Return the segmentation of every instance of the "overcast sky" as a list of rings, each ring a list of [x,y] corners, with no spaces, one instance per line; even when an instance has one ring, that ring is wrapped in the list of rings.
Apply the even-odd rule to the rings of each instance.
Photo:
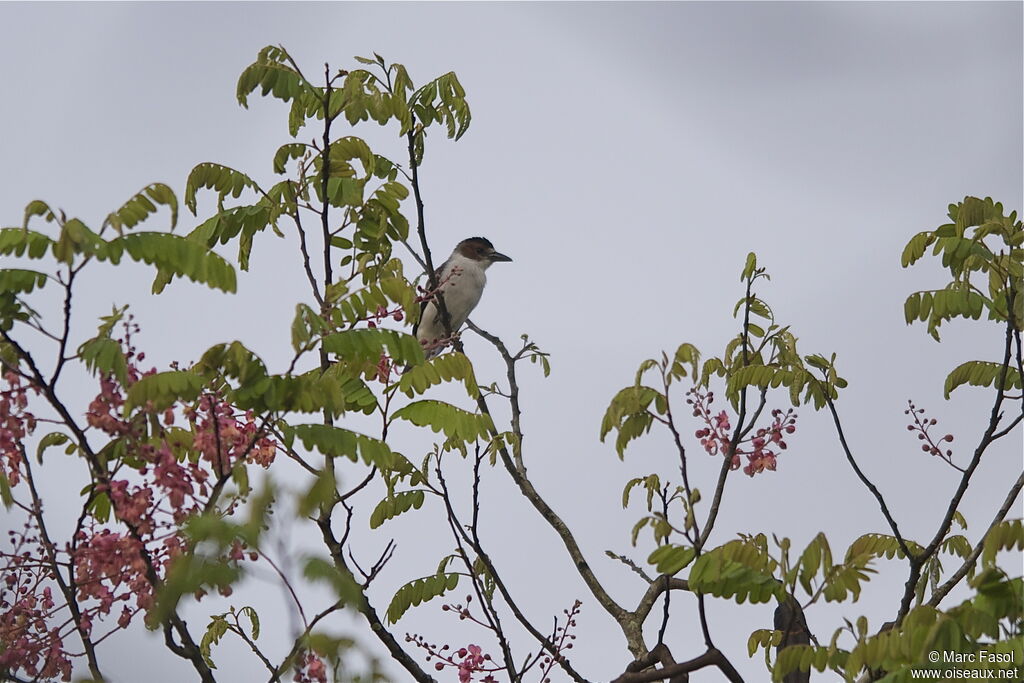
[[[272,152],[287,140],[285,105],[253,97],[246,112],[234,100],[236,78],[264,44],[282,44],[312,72],[324,62],[351,69],[353,55],[378,54],[406,65],[417,83],[454,69],[467,91],[474,117],[470,132],[456,144],[432,133],[422,174],[429,234],[437,253],[470,235],[484,235],[515,262],[496,265],[474,321],[511,342],[526,331],[553,357],[550,380],[523,369],[527,465],[535,484],[576,531],[592,565],[620,601],[633,605],[644,586],[603,551],[628,552],[629,531],[641,510],[620,510],[621,485],[632,476],[674,472],[668,440],[657,434],[633,446],[623,463],[597,438],[601,415],[615,391],[630,383],[638,362],[687,341],[715,356],[737,329],[729,313],[741,293],[738,275],[748,251],[756,251],[774,278],[757,291],[798,335],[804,353],[837,351],[840,371],[851,381],[839,404],[852,445],[910,537],[930,536],[958,473],[922,454],[905,428],[904,404],[911,397],[956,435],[961,459],[976,444],[989,403],[988,394],[966,389],[943,401],[944,375],[963,360],[998,357],[1001,331],[994,325],[949,324],[941,346],[902,322],[905,294],[946,283],[935,266],[900,269],[899,252],[913,233],[943,224],[947,205],[973,193],[1022,208],[1022,3],[970,3],[166,4],[0,4],[4,105],[0,110],[0,225],[19,225],[25,203],[39,197],[98,228],[105,215],[149,182],[165,182],[181,193],[190,168],[214,160],[270,182]],[[130,303],[143,327],[140,345],[154,363],[192,360],[213,343],[239,338],[282,371],[294,305],[309,299],[293,245],[265,235],[234,297],[179,282],[154,299],[147,268],[97,269],[75,320],[81,341],[113,303]],[[806,408],[777,472],[750,479],[735,473],[712,541],[722,543],[742,531],[790,536],[798,548],[823,529],[838,556],[860,533],[887,531],[883,518],[842,457],[825,416]],[[628,662],[621,634],[580,584],[555,535],[512,490],[501,468],[488,472],[485,529],[508,542],[492,551],[532,618],[544,625],[577,597],[585,602],[573,662],[594,681],[616,676]],[[383,608],[398,583],[431,572],[452,543],[415,527],[430,516],[394,524],[399,550],[372,599]],[[1020,434],[985,460],[962,509],[975,530],[985,527],[1021,466]],[[868,613],[873,627],[892,617],[906,572],[884,567],[857,605],[816,607],[809,616],[818,636],[827,639],[843,618]],[[746,633],[770,625],[772,608],[714,604],[710,612],[718,642],[749,680],[764,680],[763,662],[745,658]],[[416,631],[439,643],[482,639],[429,604],[412,611],[396,632]],[[234,599],[259,605],[271,641],[288,633],[283,601],[271,583],[253,582]],[[149,634],[128,636],[136,652],[161,662],[145,679],[157,683],[183,680],[190,670]],[[692,611],[676,617],[668,639],[678,660],[701,654]],[[232,642],[214,652],[230,681],[259,675],[258,662]],[[117,656],[117,639],[105,648],[105,669],[118,683],[138,680],[138,659]],[[466,335],[481,381],[502,376],[490,347]],[[360,126],[380,154],[402,159],[400,141]],[[701,488],[710,491],[717,462],[690,450]],[[52,493],[76,479],[67,462],[47,468]],[[207,601],[189,615],[196,630],[223,604]],[[366,559],[384,547],[384,533],[361,540]],[[415,459],[427,446],[413,439],[401,449]],[[84,398],[95,388],[85,383],[65,389]],[[632,551],[642,561],[650,545]]]

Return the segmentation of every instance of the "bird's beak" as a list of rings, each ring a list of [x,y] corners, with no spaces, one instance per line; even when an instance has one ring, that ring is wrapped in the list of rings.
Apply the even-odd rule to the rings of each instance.
[[[489,255],[489,259],[493,262],[511,262],[513,259],[505,255],[495,251]]]

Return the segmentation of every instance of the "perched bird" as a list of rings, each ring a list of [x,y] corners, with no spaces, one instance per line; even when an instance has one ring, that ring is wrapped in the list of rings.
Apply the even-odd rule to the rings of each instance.
[[[471,237],[460,242],[448,258],[436,271],[439,292],[443,295],[443,300],[450,319],[450,330],[453,335],[460,329],[479,302],[486,283],[485,270],[494,262],[510,262],[511,258],[496,251],[490,241],[481,237]],[[414,334],[423,346],[428,359],[438,355],[442,350],[449,336],[435,298],[423,303],[419,322],[414,329]]]

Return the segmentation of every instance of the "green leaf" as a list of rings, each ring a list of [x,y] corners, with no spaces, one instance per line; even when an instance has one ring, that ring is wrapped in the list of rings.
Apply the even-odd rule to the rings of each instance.
[[[0,500],[6,509],[10,509],[14,503],[10,482],[6,473],[4,470],[0,469]]]
[[[233,391],[232,400],[240,402],[239,407],[250,408],[253,400],[263,396],[270,388],[272,380],[268,377],[265,364],[258,356],[238,341],[227,344],[219,344],[212,347],[204,353],[199,363],[193,368],[194,372],[205,375],[210,383],[214,383],[221,379],[221,375],[238,381],[238,387]]]
[[[54,446],[66,444],[70,439],[66,434],[59,432],[51,432],[43,437],[37,447],[37,462],[42,465],[43,455],[44,451],[48,448]]]
[[[105,336],[98,336],[83,343],[78,350],[79,356],[89,371],[95,374],[114,376],[123,386],[127,383],[127,363],[121,346],[117,341]]]
[[[127,234],[108,243],[112,263],[118,264],[122,250],[127,252],[134,260],[157,266],[161,271],[173,276],[187,277],[193,281],[232,293],[236,290],[236,277],[234,269],[227,261],[198,242],[176,235],[165,233],[142,232]],[[153,293],[159,293],[164,288],[155,282]]]
[[[1005,377],[1003,377],[1004,367],[1001,363],[982,361],[968,361],[955,368],[946,378],[944,388],[945,399],[949,399],[950,395],[954,390],[963,385],[982,387],[995,387],[1002,376],[1003,378],[1000,388],[1003,392],[1021,388],[1021,378],[1017,368],[1010,366],[1005,366]]]
[[[991,567],[998,552],[1015,548],[1024,550],[1024,524],[1021,519],[1004,520],[987,533],[983,545],[982,560],[983,566]]]
[[[398,492],[381,500],[374,509],[370,517],[369,524],[371,529],[375,529],[381,526],[384,522],[412,509],[420,509],[425,501],[424,491],[420,490]]]
[[[424,399],[412,402],[393,413],[393,418],[406,420],[420,427],[429,427],[435,432],[443,432],[448,439],[457,439],[467,442],[485,438],[496,430],[489,416],[471,413],[444,402]]]
[[[221,210],[198,226],[188,235],[189,239],[211,249],[216,243],[226,244],[238,236],[238,261],[242,270],[248,271],[254,236],[271,225],[276,218],[279,207],[272,207],[261,203],[254,205],[233,207]]]
[[[759,629],[750,634],[748,641],[748,656],[752,657],[758,649],[764,649],[777,646],[781,641],[783,632],[770,629]]]
[[[159,411],[171,406],[178,401],[190,402],[196,399],[205,385],[205,381],[203,377],[190,371],[167,371],[143,377],[129,388],[125,404],[126,411],[130,411],[138,407],[151,404],[154,410]]]
[[[315,90],[288,62],[288,54],[282,48],[275,46],[268,46],[260,50],[256,61],[245,69],[240,76],[237,84],[236,95],[239,103],[244,107],[248,107],[248,95],[259,88],[263,96],[271,95],[276,98],[304,105],[310,100],[316,101]]]
[[[304,574],[307,579],[326,583],[332,588],[339,599],[347,604],[356,604],[362,597],[362,590],[351,575],[342,571],[332,563],[322,558],[312,557],[306,560],[304,568]]]
[[[364,170],[361,180],[366,181],[374,172],[375,156],[363,139],[353,136],[346,136],[331,142],[329,150],[329,155],[333,171],[333,164],[337,161],[359,160]],[[351,168],[347,163],[345,165]]]
[[[123,228],[131,229],[157,211],[157,204],[169,207],[171,211],[171,219],[170,228],[173,232],[176,225],[178,212],[178,205],[176,196],[170,187],[160,182],[148,185],[132,197],[116,211],[107,217],[106,223],[114,227],[120,233]]]
[[[679,572],[693,561],[696,555],[695,550],[691,547],[680,546],[669,544],[658,547],[648,558],[648,563],[654,565],[660,574],[673,575]]]
[[[861,555],[851,558],[845,563],[833,566],[825,575],[823,596],[827,602],[838,602],[845,601],[849,593],[853,596],[853,601],[858,600],[861,590],[861,583],[868,581],[868,574],[876,572],[868,566],[871,560],[868,556]]]
[[[324,337],[322,347],[326,352],[338,355],[345,363],[378,363],[382,354],[387,353],[395,363],[410,365],[415,365],[423,362],[423,352],[422,347],[414,336],[405,333],[384,329],[353,329],[332,334]]]
[[[468,395],[475,399],[479,394],[479,388],[476,381],[471,361],[463,354],[457,351],[437,356],[422,364],[410,367],[401,377],[398,384],[400,390],[409,397],[422,394],[428,389],[443,382],[458,380],[462,382]]]
[[[624,451],[630,442],[648,432],[654,419],[650,409],[653,403],[653,410],[659,414],[664,414],[667,406],[665,396],[651,387],[635,384],[619,391],[610,404],[602,421],[600,438],[603,442],[609,432],[617,429],[616,449],[620,459],[624,457]],[[640,370],[644,369],[643,363]]]
[[[298,499],[297,512],[300,517],[310,517],[315,510],[322,510],[326,506],[333,504],[338,500],[338,483],[335,469],[325,467],[320,469],[309,486]]]
[[[399,272],[398,276],[385,276],[357,291],[349,292],[340,287],[331,289],[329,299],[336,304],[336,310],[342,321],[349,323],[360,323],[376,313],[379,308],[390,308],[390,302],[400,304],[406,317],[418,315],[420,304],[416,301],[417,295],[412,286],[401,276],[400,263],[394,259],[383,265],[382,270]]]
[[[957,556],[964,560],[972,553],[972,546],[965,536],[957,534],[949,536],[943,541],[940,547],[943,552]]]
[[[787,377],[787,371],[772,366],[758,365],[748,365],[734,370],[728,375],[726,389],[726,396],[730,398],[738,396],[743,389],[749,386],[755,386],[761,388],[766,388],[770,386],[778,386],[779,382],[775,382],[777,375],[780,380]]]
[[[273,161],[273,169],[275,173],[281,174],[285,173],[286,165],[289,160],[301,158],[308,152],[313,153],[314,151],[310,146],[304,143],[288,143],[280,147],[275,154]]]
[[[258,640],[260,633],[260,623],[258,614],[255,609],[249,606],[244,606],[239,611],[239,613],[248,616],[250,621],[252,640]]]
[[[345,457],[353,461],[360,459],[366,464],[384,469],[390,469],[395,459],[395,455],[385,442],[343,428],[321,424],[301,424],[290,429],[302,442],[307,449],[315,449],[325,456],[332,457]]]
[[[55,221],[58,214],[51,209],[47,203],[41,200],[33,200],[25,208],[22,227],[27,230],[31,218],[37,216],[42,216],[47,223]]]
[[[465,99],[465,92],[454,72],[449,72],[426,84],[414,92],[408,99],[409,107],[425,129],[436,122],[444,124],[448,137],[457,140],[465,133],[471,123],[471,115],[468,103]],[[420,145],[415,145],[417,161],[422,161],[422,139],[420,135]]]
[[[247,175],[231,168],[211,162],[203,162],[194,167],[187,178],[184,201],[189,210],[195,215],[197,210],[197,192],[201,189],[214,189],[217,193],[219,210],[223,210],[223,201],[225,197],[230,196],[236,198],[240,197],[243,191],[247,189],[258,190],[258,185]]]
[[[748,599],[753,603],[767,602],[773,599],[785,598],[784,586],[772,576],[777,564],[763,551],[754,544],[737,539],[703,554],[693,563],[688,579],[691,589],[725,598],[734,598],[740,605]]]
[[[221,638],[226,634],[229,625],[224,615],[216,615],[211,617],[211,620],[200,642],[200,652],[207,665],[212,669],[216,669],[211,653],[212,646],[218,644]]]
[[[152,628],[162,622],[177,606],[183,596],[207,589],[225,590],[241,577],[241,569],[225,561],[194,553],[182,553],[172,560],[164,581],[157,594],[156,606],[146,615],[146,623]]]
[[[108,495],[104,492],[100,492],[95,494],[88,506],[89,513],[98,521],[102,523],[108,522],[111,516],[112,504]],[[86,487],[86,491],[91,490],[91,485]]]
[[[456,588],[459,580],[459,575],[452,573],[439,573],[434,575],[417,579],[406,584],[397,591],[387,609],[387,619],[390,624],[396,623],[408,609],[428,601]]]
[[[875,533],[861,535],[847,550],[845,562],[850,562],[854,557],[863,556],[891,559],[905,557],[897,539],[890,535]],[[905,539],[908,548],[915,554],[920,554],[924,550],[918,543]]]
[[[641,486],[647,491],[646,504],[648,511],[652,511],[653,498],[662,488],[659,476],[655,473],[647,476],[631,479],[624,488],[622,496],[622,505],[625,510],[628,506],[631,492],[634,487]]]
[[[699,378],[700,351],[693,345],[689,343],[683,343],[677,349],[673,357],[673,361],[670,370],[670,375],[675,378],[682,378],[688,376],[686,368],[688,365],[690,369],[690,376],[696,382]]]
[[[750,252],[747,256],[744,267],[741,273],[740,281],[745,281],[751,278],[754,274],[757,268],[756,254],[754,252]]]
[[[18,228],[2,228],[0,232],[0,254],[6,255],[27,256],[32,259],[38,259],[44,257],[46,253],[54,244],[53,240],[44,234],[26,229]]]
[[[46,283],[49,277],[44,273],[30,270],[20,269],[0,269],[0,292],[7,293],[30,293],[37,288],[42,288]]]
[[[298,352],[308,348],[312,340],[319,337],[329,327],[326,321],[308,305],[300,303],[296,305],[296,311],[291,328],[291,340],[293,349]]]
[[[917,234],[908,242],[903,251],[901,257],[901,265],[905,268],[913,264],[923,256],[926,250],[935,240],[935,235],[930,231],[924,231]]]
[[[54,256],[61,262],[68,264],[72,263],[74,256],[80,254],[90,257],[94,256],[102,260],[108,258],[109,244],[92,231],[79,219],[74,218],[69,220],[62,226],[59,238],[53,249]]]

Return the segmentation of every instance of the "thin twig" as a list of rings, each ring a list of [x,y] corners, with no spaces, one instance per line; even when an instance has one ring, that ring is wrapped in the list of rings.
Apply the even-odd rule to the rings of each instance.
[[[882,495],[875,485],[869,480],[860,468],[847,442],[838,413],[826,387],[820,387],[833,419],[839,440],[849,463],[861,481],[873,495],[879,504],[882,513],[890,527],[903,553],[909,558],[915,557],[899,530],[898,525],[891,513]]]

